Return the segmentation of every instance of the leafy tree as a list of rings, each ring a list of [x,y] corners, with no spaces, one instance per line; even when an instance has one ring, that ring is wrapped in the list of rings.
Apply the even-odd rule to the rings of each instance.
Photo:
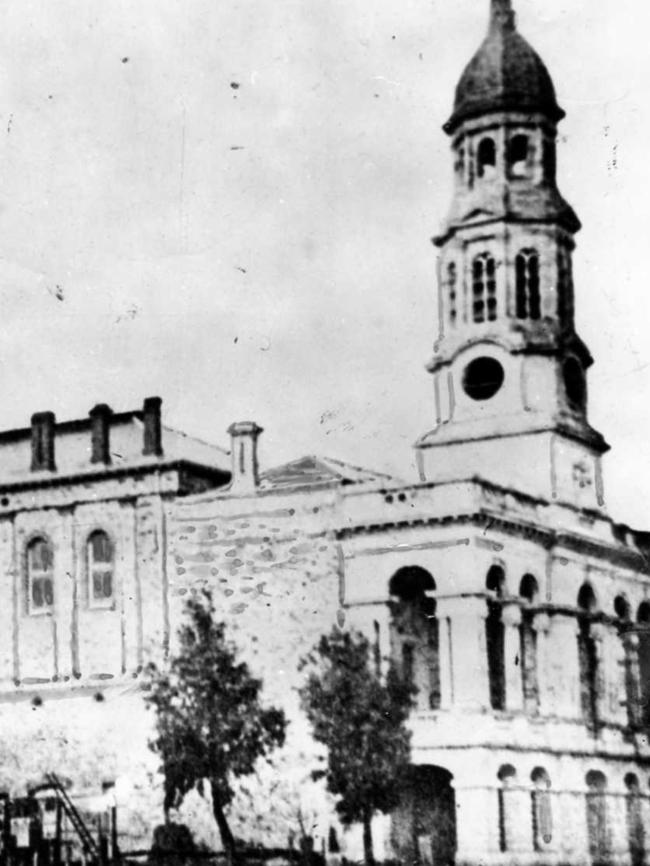
[[[284,742],[286,722],[282,709],[262,707],[260,701],[261,681],[253,677],[245,663],[237,661],[235,648],[226,640],[224,624],[216,621],[210,592],[189,597],[186,606],[187,621],[179,628],[179,649],[162,670],[153,664],[149,666],[146,702],[156,710],[156,737],[149,745],[160,756],[165,783],[165,811],[178,806],[189,791],[195,788],[203,796],[206,783],[211,791],[213,813],[229,863],[237,860],[236,845],[224,811],[234,795],[232,784],[235,777],[248,775],[253,771],[256,760]]]
[[[323,636],[308,659],[303,663],[311,668],[301,692],[303,706],[311,723],[315,739],[327,747],[327,769],[323,772],[329,791],[338,797],[337,810],[344,825],[362,822],[365,860],[369,866],[374,863],[371,821],[376,812],[389,813],[398,805],[400,783],[408,769],[410,758],[410,733],[406,726],[415,693],[413,685],[402,677],[391,663],[385,677],[381,677],[374,653],[367,638],[358,632],[342,631],[335,627],[329,635]]]

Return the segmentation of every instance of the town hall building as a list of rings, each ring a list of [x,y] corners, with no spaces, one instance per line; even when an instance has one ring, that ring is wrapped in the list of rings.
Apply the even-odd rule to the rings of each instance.
[[[147,748],[152,722],[141,697],[142,665],[171,651],[188,593],[207,586],[232,639],[264,685],[264,697],[284,707],[290,722],[285,748],[239,792],[231,815],[237,837],[283,846],[307,814],[314,814],[312,833],[326,854],[334,836],[349,859],[359,857],[359,835],[339,827],[331,803],[309,778],[319,757],[299,705],[300,660],[334,624],[364,630],[384,660],[392,658],[418,687],[412,719],[412,773],[396,813],[375,821],[378,858],[426,864],[642,864],[650,855],[650,535],[617,523],[607,514],[601,462],[608,443],[588,422],[587,372],[593,359],[575,329],[572,257],[580,221],[557,187],[557,128],[564,115],[544,62],[518,31],[510,0],[491,0],[487,36],[459,79],[447,132],[455,183],[449,215],[434,240],[438,253],[438,330],[428,370],[432,379],[432,428],[415,442],[419,477],[408,483],[332,459],[307,456],[280,467],[258,467],[257,444],[263,430],[251,421],[230,426],[230,454],[164,427],[155,397],[139,411],[116,414],[101,404],[84,420],[57,424],[50,412],[35,415],[30,428],[0,434],[0,617],[0,784],[25,788],[53,769],[80,795],[94,786],[121,791],[125,836],[145,838],[162,818],[157,761]],[[196,802],[183,819],[200,821]]]

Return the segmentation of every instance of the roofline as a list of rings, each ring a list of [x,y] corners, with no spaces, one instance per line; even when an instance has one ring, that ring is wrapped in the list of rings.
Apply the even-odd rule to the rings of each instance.
[[[79,432],[92,429],[92,420],[89,416],[84,418],[58,422],[55,425],[55,432],[64,433],[70,433]],[[8,430],[0,431],[0,443],[16,441],[30,438],[32,429],[31,427],[12,428]],[[117,424],[122,424],[134,420],[143,421],[143,412],[140,410],[133,410],[117,413],[113,413],[110,417],[111,427]]]
[[[6,483],[0,482],[0,494],[33,489],[58,487],[79,482],[99,481],[103,479],[135,475],[139,476],[169,471],[190,469],[197,474],[215,479],[223,478],[225,484],[230,477],[229,470],[213,467],[190,460],[180,458],[172,460],[159,459],[153,462],[97,468],[87,472],[83,471],[71,473],[59,474],[54,473]]]
[[[562,121],[566,116],[566,112],[558,104],[545,106],[523,105],[514,95],[511,99],[495,102],[488,106],[484,105],[471,108],[455,110],[447,121],[443,124],[442,130],[451,137],[464,122],[483,116],[498,113],[518,113],[528,115],[540,114],[556,124]]]
[[[643,551],[619,547],[594,539],[590,539],[570,531],[563,531],[531,524],[524,520],[514,517],[510,518],[493,512],[489,509],[479,506],[466,513],[447,516],[427,517],[396,520],[389,522],[363,524],[348,526],[335,530],[335,537],[340,541],[360,535],[383,533],[390,530],[451,525],[470,525],[492,529],[499,529],[508,533],[537,539],[549,550],[557,546],[566,547],[574,551],[588,551],[611,562],[631,568],[647,575],[649,564]]]

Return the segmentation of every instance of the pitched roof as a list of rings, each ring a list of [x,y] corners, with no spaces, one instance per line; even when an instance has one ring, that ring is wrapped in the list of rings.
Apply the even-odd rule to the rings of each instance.
[[[260,477],[260,490],[275,490],[319,486],[331,486],[357,484],[390,482],[395,480],[389,475],[365,469],[336,459],[311,455],[306,456],[263,472]]]
[[[143,428],[142,411],[115,413],[110,420],[110,467],[91,463],[91,420],[87,418],[55,423],[55,455],[56,471],[52,476],[63,478],[81,475],[95,475],[99,472],[111,472],[186,462],[225,474],[230,472],[229,452],[162,424],[162,440],[163,454],[159,456],[143,456]],[[0,432],[0,486],[48,477],[31,471],[31,427]]]

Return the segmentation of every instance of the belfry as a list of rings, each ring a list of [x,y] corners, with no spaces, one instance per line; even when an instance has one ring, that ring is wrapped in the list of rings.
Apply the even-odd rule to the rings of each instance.
[[[433,374],[436,412],[435,429],[417,442],[418,460],[423,480],[451,480],[469,472],[532,494],[593,508],[604,506],[600,458],[608,446],[587,421],[586,371],[593,360],[575,330],[572,256],[579,220],[558,189],[556,178],[557,124],[564,116],[545,64],[517,30],[510,0],[492,0],[488,34],[458,82],[452,115],[443,128],[451,139],[454,162],[455,188],[450,212],[434,242],[439,249],[439,334],[428,370]]]

